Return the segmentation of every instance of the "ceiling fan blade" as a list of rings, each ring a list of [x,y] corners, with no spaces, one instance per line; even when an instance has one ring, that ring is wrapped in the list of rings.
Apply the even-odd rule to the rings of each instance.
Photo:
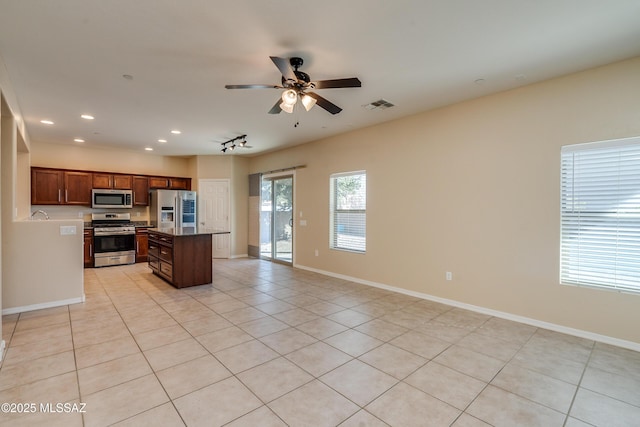
[[[315,99],[318,106],[319,106],[334,115],[339,113],[343,110],[336,105],[319,95],[315,93],[311,92],[305,92],[305,94]]]
[[[298,80],[294,72],[294,71],[289,62],[289,59],[285,58],[275,57],[271,56],[270,58],[276,66],[280,71],[283,77],[287,80],[297,81]]]
[[[328,80],[324,80],[313,82],[316,89],[340,88],[355,87],[361,87],[361,81],[357,78],[349,78]]]
[[[270,114],[279,114],[282,110],[280,107],[280,103],[283,101],[279,98],[277,102],[274,105],[268,112]]]
[[[282,88],[281,86],[275,85],[252,84],[246,84],[248,85],[225,85],[226,90],[227,89],[261,89],[278,88]]]

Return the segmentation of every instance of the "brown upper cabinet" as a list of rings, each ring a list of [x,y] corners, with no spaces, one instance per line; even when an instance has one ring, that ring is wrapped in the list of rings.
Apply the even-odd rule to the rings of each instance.
[[[145,176],[132,176],[133,184],[133,206],[149,206],[149,178]]]
[[[175,177],[152,177],[141,175],[132,175],[104,172],[81,171],[36,167],[31,167],[31,204],[36,205],[74,205],[91,206],[91,189],[124,189],[133,191],[133,206],[149,206],[149,189],[166,189],[191,190],[191,178]]]
[[[191,189],[191,178],[169,177],[149,177],[149,189],[164,189],[187,190]]]
[[[169,187],[169,178],[165,177],[149,177],[148,180],[150,189],[168,189]]]
[[[31,203],[35,205],[59,205],[63,204],[72,205],[80,205],[91,206],[92,174],[88,172],[72,171],[66,171],[54,169],[38,168],[32,168],[31,187]]]
[[[98,189],[132,189],[132,175],[97,173],[93,172],[93,182],[92,187]]]
[[[182,190],[190,190],[191,188],[191,180],[187,178],[169,178],[169,188],[171,189]]]

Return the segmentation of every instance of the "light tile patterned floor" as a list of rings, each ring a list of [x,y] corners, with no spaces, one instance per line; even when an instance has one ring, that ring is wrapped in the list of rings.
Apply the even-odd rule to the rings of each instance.
[[[255,259],[215,261],[214,284],[177,290],[151,274],[145,264],[85,270],[86,303],[3,317],[3,337],[9,346],[0,370],[0,403],[36,403],[36,413],[0,413],[0,425],[87,426],[337,426],[636,426],[640,419],[640,357],[639,353],[477,313]],[[42,412],[40,403],[86,403],[85,414]]]

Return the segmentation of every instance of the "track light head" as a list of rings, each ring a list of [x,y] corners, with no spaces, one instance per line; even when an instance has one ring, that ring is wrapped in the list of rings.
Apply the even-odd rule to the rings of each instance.
[[[222,147],[223,147],[221,151],[224,153],[228,151],[232,151],[237,147],[245,147],[246,143],[246,139],[247,135],[243,133],[243,135],[238,136],[227,141],[221,143]]]

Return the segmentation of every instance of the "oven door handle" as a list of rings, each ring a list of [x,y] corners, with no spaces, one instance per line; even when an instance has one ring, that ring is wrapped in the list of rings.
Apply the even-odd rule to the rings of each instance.
[[[111,236],[118,235],[135,235],[135,232],[125,231],[123,231],[119,232],[115,231],[113,232],[95,233],[94,236],[99,237]]]

